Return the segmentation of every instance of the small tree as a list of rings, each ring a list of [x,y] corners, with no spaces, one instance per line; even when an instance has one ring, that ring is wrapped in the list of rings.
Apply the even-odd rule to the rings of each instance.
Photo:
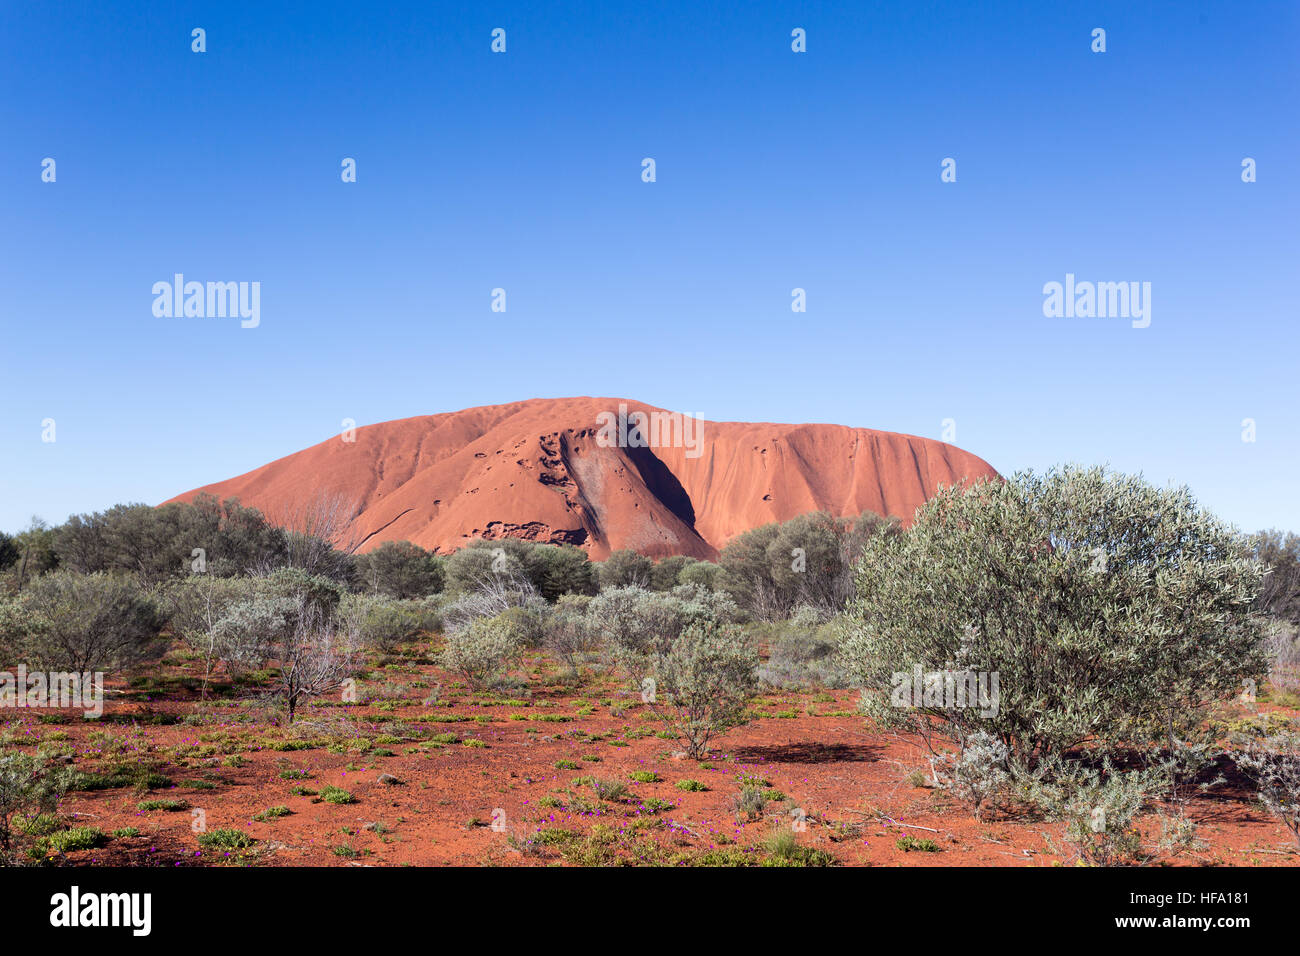
[[[0,635],[0,643],[15,649],[32,664],[53,671],[84,673],[99,671],[117,672],[162,655],[165,643],[159,638],[166,617],[154,600],[141,592],[131,579],[98,573],[87,575],[55,570],[31,582],[18,601],[18,614],[9,617],[11,633]]]
[[[21,556],[21,550],[14,538],[0,531],[0,573],[18,562]]]
[[[606,560],[596,565],[596,573],[601,590],[619,587],[633,586],[645,588],[650,585],[653,574],[654,564],[652,560],[629,548],[612,552]]]
[[[250,587],[246,580],[234,578],[219,578],[211,574],[196,574],[171,583],[161,593],[162,605],[170,623],[172,632],[194,651],[202,656],[204,667],[201,698],[206,700],[210,679],[221,656],[218,646],[218,624],[234,605],[249,598]]]
[[[445,584],[442,561],[438,556],[408,541],[387,541],[371,552],[356,559],[367,591],[400,599],[414,599],[440,592]]]
[[[336,690],[356,669],[357,648],[346,632],[336,629],[331,621],[308,607],[298,615],[291,628],[285,630],[273,653],[279,664],[278,694],[286,701],[289,723],[293,722],[298,706],[305,701]]]
[[[650,656],[646,676],[653,684],[638,682],[650,708],[684,746],[687,756],[693,759],[703,759],[714,736],[742,722],[744,705],[756,688],[757,654],[738,628],[713,622],[700,622],[687,626],[665,652]]]
[[[357,649],[355,632],[338,626],[338,593],[330,581],[293,568],[259,581],[253,597],[230,606],[213,630],[217,652],[229,669],[236,671],[260,668],[273,663],[279,666],[276,695],[284,699],[290,723],[303,700],[335,690],[355,669]]]

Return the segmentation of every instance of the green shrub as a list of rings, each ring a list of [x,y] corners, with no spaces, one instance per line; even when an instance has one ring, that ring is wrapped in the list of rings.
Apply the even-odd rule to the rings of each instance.
[[[639,682],[650,708],[683,745],[688,757],[699,760],[706,756],[710,739],[728,728],[743,722],[744,703],[756,687],[755,672],[759,657],[737,627],[709,622],[692,624],[686,627],[666,652],[648,658],[645,675],[651,683]]]
[[[14,829],[23,832],[21,826],[15,826],[15,820],[42,820],[55,811],[61,798],[71,787],[76,776],[73,771],[37,756],[12,751],[0,753],[0,865],[12,858],[14,851]]]
[[[292,599],[298,607],[298,614],[316,621],[326,621],[330,619],[341,602],[344,592],[342,587],[334,580],[322,574],[312,572],[301,566],[279,568],[264,578],[258,579],[259,592],[272,597]]]
[[[548,624],[554,613],[542,598],[534,596],[528,600],[518,605],[507,608],[498,615],[497,619],[507,628],[513,630],[520,648],[539,647],[545,639]]]
[[[55,570],[36,579],[11,603],[15,613],[0,613],[0,650],[28,661],[28,667],[82,674],[98,671],[116,673],[150,659],[158,659],[166,646],[159,636],[166,619],[158,604],[130,579],[99,573],[87,575]]]
[[[653,574],[654,563],[651,559],[629,549],[622,549],[611,553],[606,560],[596,565],[596,576],[601,590],[631,586],[643,589],[650,587]]]
[[[206,699],[209,684],[220,655],[212,634],[217,624],[234,605],[251,598],[256,585],[247,578],[220,577],[213,573],[188,575],[168,582],[159,592],[161,605],[170,623],[170,628],[203,663],[201,694]]]
[[[29,836],[44,836],[63,828],[63,823],[55,813],[43,812],[31,817],[16,817],[13,821],[13,828]]]
[[[1264,667],[1258,622],[1251,609],[1263,573],[1243,537],[1197,506],[1187,489],[1158,490],[1141,479],[1090,469],[1067,468],[943,490],[919,510],[914,525],[905,533],[872,536],[863,551],[844,660],[863,690],[863,710],[883,727],[959,739],[984,730],[1005,742],[1013,757],[1029,762],[1088,741],[1139,743],[1191,733],[1209,703],[1233,695]],[[953,698],[934,693],[913,707],[909,684],[916,669],[931,674],[946,669],[955,684],[978,673],[996,690],[976,706],[955,706]],[[926,680],[927,692],[942,690],[940,682]]]
[[[107,839],[104,833],[97,828],[84,826],[55,832],[41,838],[37,842],[35,849],[39,855],[46,855],[50,853],[65,853],[100,847]]]
[[[414,639],[422,633],[434,631],[441,625],[439,615],[428,605],[418,601],[397,600],[372,596],[348,595],[341,601],[338,613],[340,619],[359,642],[387,654],[393,653],[399,645]]]
[[[143,812],[158,810],[173,812],[180,811],[188,809],[190,805],[187,801],[178,799],[154,799],[152,800],[142,801],[137,804],[137,809]]]
[[[591,596],[567,594],[560,597],[553,611],[545,620],[542,638],[542,645],[564,664],[570,677],[576,677],[580,666],[586,658],[600,648],[601,634],[588,618],[587,610],[592,601]]]
[[[1176,850],[1191,844],[1192,830],[1185,820],[1180,827],[1171,827],[1166,823],[1162,837],[1152,845],[1145,841],[1136,821],[1151,799],[1167,786],[1169,779],[1167,768],[1161,767],[1125,771],[1115,768],[1107,757],[1097,769],[1074,762],[1063,763],[1024,782],[1026,791],[1047,819],[1065,822],[1064,840],[1079,863],[1097,866],[1135,865],[1148,863],[1164,850]],[[1067,852],[1064,848],[1050,847],[1057,852]]]
[[[961,750],[957,755],[943,754],[935,762],[935,775],[959,799],[973,807],[976,820],[980,820],[983,806],[998,795],[1010,781],[1008,769],[1009,751],[1002,741],[984,731],[978,731],[962,742]]]
[[[937,844],[933,839],[925,838],[918,838],[909,834],[896,840],[895,844],[896,848],[904,852],[911,852],[915,851],[931,853],[940,850]]]
[[[598,799],[608,802],[617,802],[622,800],[627,796],[628,790],[627,786],[623,781],[612,778],[592,778],[590,784]]]
[[[694,558],[682,555],[661,558],[655,563],[651,571],[649,586],[653,591],[664,592],[670,591],[681,583],[680,578],[681,571],[691,564],[698,563]]]
[[[801,845],[792,829],[779,825],[764,842],[763,847],[767,855],[762,862],[762,866],[789,867],[823,867],[836,865],[836,859],[826,851]]]
[[[695,585],[713,591],[719,591],[722,572],[720,566],[712,562],[706,561],[694,561],[683,566],[677,574],[677,584],[686,584]]]
[[[327,785],[321,788],[319,796],[322,801],[333,804],[350,804],[356,802],[356,799],[352,793],[344,789],[331,785]]]
[[[582,549],[571,545],[552,545],[529,542],[523,551],[521,564],[533,587],[544,599],[555,602],[565,595],[590,595],[596,590],[593,566]]]
[[[606,588],[587,605],[586,615],[590,628],[607,640],[612,657],[631,673],[642,670],[645,658],[667,648],[680,633],[685,623],[684,610],[681,603],[668,595],[651,592],[634,585]]]
[[[439,660],[442,667],[462,677],[472,690],[480,690],[492,685],[500,680],[521,651],[521,641],[519,631],[515,625],[501,616],[475,619],[463,630],[447,634],[443,650]]]
[[[416,599],[440,592],[445,585],[444,559],[408,541],[386,541],[374,550],[355,559],[358,577],[364,590],[399,599]]]
[[[734,796],[731,801],[732,808],[739,819],[751,821],[760,819],[768,801],[767,793],[763,787],[748,781],[742,781],[739,793]]]
[[[255,841],[251,836],[235,828],[219,828],[198,835],[198,844],[202,849],[214,851],[227,851],[240,849],[252,846]]]

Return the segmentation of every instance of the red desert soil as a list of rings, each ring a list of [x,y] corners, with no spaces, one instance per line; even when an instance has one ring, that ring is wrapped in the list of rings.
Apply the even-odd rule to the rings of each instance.
[[[26,715],[0,725],[4,746],[60,753],[80,771],[150,770],[162,776],[148,792],[125,785],[68,795],[59,812],[65,823],[113,832],[134,826],[140,833],[115,835],[100,847],[68,853],[69,863],[132,865],[526,865],[702,862],[718,849],[731,861],[763,859],[762,843],[778,828],[789,831],[795,807],[807,813],[807,827],[795,835],[801,847],[827,852],[839,865],[959,865],[1048,866],[1074,862],[1051,851],[1045,835],[1059,844],[1062,827],[1017,811],[995,810],[976,822],[969,808],[908,778],[928,763],[917,741],[876,732],[854,711],[854,692],[769,692],[754,700],[752,721],[717,738],[708,762],[684,759],[674,741],[656,736],[663,726],[618,680],[592,673],[576,686],[560,681],[551,662],[534,655],[520,674],[527,682],[508,696],[470,692],[430,663],[428,644],[381,663],[359,686],[356,704],[318,700],[290,728],[267,723],[273,713],[238,702],[255,688],[219,688],[220,696],[202,706],[190,690],[195,683],[179,661],[112,694],[103,722],[92,724],[71,711],[58,723]],[[1262,810],[1239,779],[1191,798],[1188,810],[1207,846],[1171,861],[1177,865],[1298,865],[1300,856],[1281,823]],[[762,778],[772,800],[758,819],[739,821],[732,803],[741,774]],[[201,849],[192,811],[202,810],[207,831],[232,827],[256,840],[247,850]],[[601,801],[584,776],[625,782],[626,797]],[[328,785],[345,789],[356,802],[326,803],[316,794]],[[175,810],[139,808],[141,800],[184,800]],[[900,850],[899,839],[933,840],[930,850]],[[253,819],[274,806],[290,811],[274,820]],[[695,780],[708,789],[687,792],[675,784]],[[655,774],[647,783],[629,778],[637,770]]]
[[[986,462],[949,444],[919,437],[839,425],[714,422],[698,420],[694,450],[674,431],[653,448],[604,447],[597,442],[601,413],[664,412],[652,406],[619,399],[582,397],[532,400],[358,427],[353,442],[338,436],[237,477],[190,491],[171,500],[189,500],[202,491],[223,499],[232,496],[276,520],[321,495],[340,499],[357,510],[346,536],[368,551],[386,540],[406,540],[446,554],[474,538],[520,537],[544,542],[581,544],[596,561],[628,547],[655,558],[679,553],[709,560],[733,536],[757,526],[821,509],[842,517],[868,510],[910,522],[916,509],[942,485],[997,474]]]

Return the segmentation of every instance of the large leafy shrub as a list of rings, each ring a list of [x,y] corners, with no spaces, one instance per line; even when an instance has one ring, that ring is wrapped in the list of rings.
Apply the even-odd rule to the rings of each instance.
[[[1032,760],[1088,740],[1138,743],[1182,733],[1198,721],[1204,705],[1231,695],[1264,668],[1259,622],[1252,610],[1262,573],[1244,538],[1199,507],[1186,489],[1158,489],[1139,478],[1071,467],[943,490],[919,510],[913,527],[903,534],[872,536],[864,550],[843,658],[862,688],[864,708],[882,724],[963,739],[980,729],[996,735],[1019,759]],[[995,709],[890,706],[896,675],[914,669],[997,673],[1000,701]]]
[[[611,553],[606,560],[596,565],[596,572],[599,585],[602,590],[633,586],[641,588],[650,587],[655,566],[651,559],[629,549],[622,549]]]
[[[393,653],[400,644],[415,639],[423,633],[435,630],[439,627],[441,619],[437,609],[422,601],[388,599],[390,598],[350,594],[343,598],[336,613],[339,623],[361,643],[385,653]]]
[[[111,571],[134,573],[150,583],[190,573],[196,559],[195,550],[201,548],[204,573],[233,575],[276,566],[286,561],[285,532],[268,524],[259,511],[242,507],[235,498],[221,502],[209,495],[200,495],[191,503],[172,503],[157,507],[140,504],[122,504],[97,513],[73,516],[53,533],[61,566],[82,572]]]
[[[744,532],[726,545],[719,558],[722,571],[720,584],[749,615],[764,621],[786,618],[797,606],[811,606],[828,615],[839,612],[853,592],[852,567],[865,541],[878,534],[895,532],[896,524],[867,511],[856,519],[838,519],[825,512],[815,512],[797,516],[787,522],[770,524]]]
[[[440,592],[443,588],[445,578],[442,558],[408,541],[387,541],[369,553],[355,558],[359,582],[363,590],[397,599],[416,599]]]
[[[0,617],[0,648],[7,657],[19,657],[31,667],[64,672],[117,672],[161,655],[165,645],[159,636],[166,617],[155,600],[143,592],[137,582],[128,577],[98,573],[87,575],[60,570],[47,573],[29,583]]]

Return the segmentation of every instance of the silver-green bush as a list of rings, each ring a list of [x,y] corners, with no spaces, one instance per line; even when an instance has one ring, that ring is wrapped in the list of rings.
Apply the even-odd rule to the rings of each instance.
[[[713,622],[698,622],[688,625],[665,649],[648,655],[644,677],[638,681],[648,705],[682,744],[688,757],[701,760],[707,753],[710,740],[724,730],[741,722],[745,703],[756,688],[755,671],[759,657],[739,627]]]
[[[918,511],[914,525],[903,534],[871,536],[863,552],[843,659],[863,690],[863,708],[883,725],[960,739],[982,729],[1000,738],[1012,754],[1029,761],[1087,741],[1142,743],[1183,733],[1198,722],[1207,704],[1236,694],[1245,678],[1260,675],[1265,667],[1258,617],[1252,610],[1263,570],[1243,537],[1198,506],[1187,489],[1157,489],[1140,478],[1071,467],[943,490]],[[986,708],[897,706],[893,691],[912,668],[997,674],[1000,700],[991,716]]]
[[[439,659],[440,666],[463,677],[470,689],[479,690],[493,685],[503,677],[522,649],[522,641],[517,625],[502,615],[476,618],[465,627],[446,634],[444,647]]]
[[[166,618],[158,603],[128,576],[53,571],[34,579],[0,616],[0,648],[8,656],[48,670],[82,673],[95,671],[118,672],[161,655],[166,646],[160,637]]]

